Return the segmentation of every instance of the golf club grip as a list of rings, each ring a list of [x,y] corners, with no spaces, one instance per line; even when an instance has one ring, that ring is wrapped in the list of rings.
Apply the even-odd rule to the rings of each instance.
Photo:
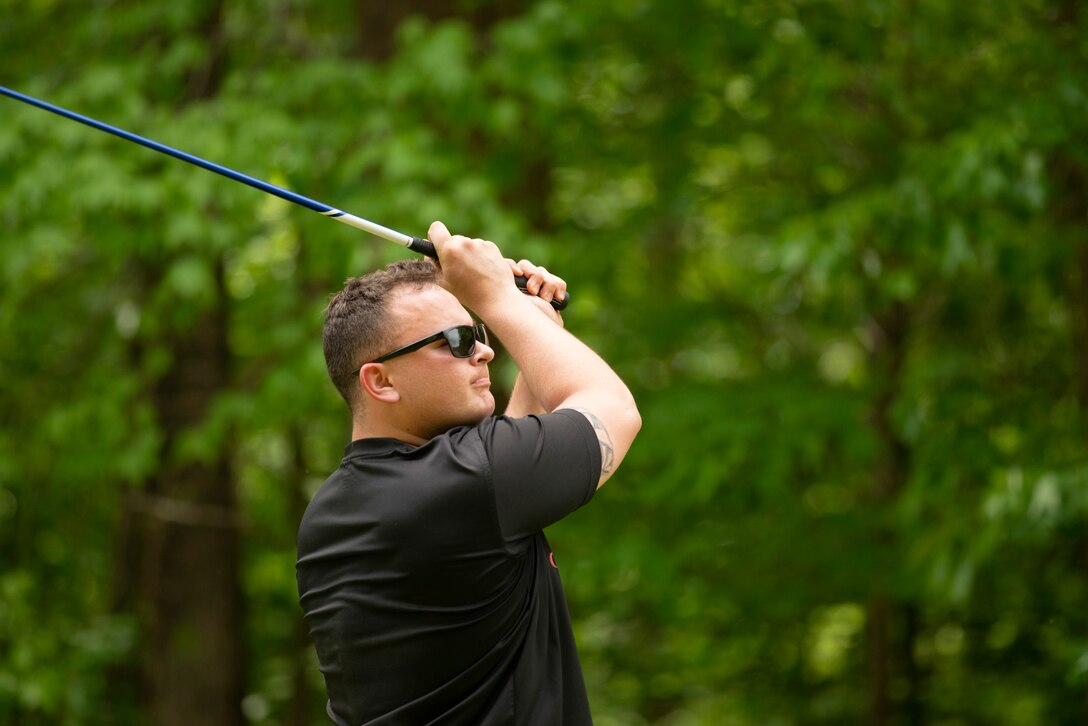
[[[408,245],[409,249],[429,257],[437,261],[438,257],[437,252],[432,243],[428,240],[416,237],[412,237],[412,242]],[[557,311],[562,311],[569,305],[570,299],[570,295],[567,291],[562,299],[553,299],[550,303],[553,308]],[[526,294],[531,294],[526,287],[528,281],[526,277],[522,276],[515,276],[515,283],[520,290]]]

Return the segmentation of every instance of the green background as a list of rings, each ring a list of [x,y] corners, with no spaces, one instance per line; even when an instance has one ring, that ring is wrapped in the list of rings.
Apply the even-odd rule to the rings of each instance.
[[[1074,724],[1088,721],[1088,17],[1077,0],[962,2],[947,0],[597,0],[590,2],[216,0],[0,0],[0,83],[125,128],[414,235],[436,218],[563,275],[575,298],[566,325],[600,352],[634,389],[645,424],[627,461],[591,504],[548,532],[563,574],[597,724]],[[323,724],[324,691],[294,593],[294,538],[301,507],[338,461],[350,432],[346,410],[326,377],[319,344],[323,306],[344,279],[405,255],[403,250],[251,189],[3,97],[0,104],[0,722],[16,724]],[[495,379],[500,398],[513,382],[508,360]]]

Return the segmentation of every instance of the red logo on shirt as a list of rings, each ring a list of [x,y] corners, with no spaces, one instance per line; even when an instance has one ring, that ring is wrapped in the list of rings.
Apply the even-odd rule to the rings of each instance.
[[[550,563],[553,567],[554,568],[558,569],[558,566],[555,560],[554,556],[554,552],[550,552],[549,555],[549,561]]]

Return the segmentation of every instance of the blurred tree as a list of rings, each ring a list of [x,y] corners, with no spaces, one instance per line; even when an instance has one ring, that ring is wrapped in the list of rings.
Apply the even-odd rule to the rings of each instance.
[[[996,3],[683,0],[667,4],[610,0],[583,4],[459,1],[386,7],[354,1],[79,3],[58,0],[7,8],[0,29],[7,84],[405,230],[421,230],[438,217],[564,274],[576,298],[566,320],[633,383],[647,425],[623,470],[587,508],[549,532],[563,569],[597,722],[604,724],[841,723],[1081,723],[1088,717],[1087,419],[1088,409],[1087,97],[1084,16],[1075,0],[1002,0]],[[326,380],[318,342],[324,301],[346,276],[375,268],[400,252],[241,186],[4,99],[0,107],[0,585],[0,721],[19,723],[313,722],[322,720],[323,686],[294,601],[294,532],[305,501],[339,459],[348,429],[345,410]],[[494,376],[501,394],[513,372],[502,363]]]

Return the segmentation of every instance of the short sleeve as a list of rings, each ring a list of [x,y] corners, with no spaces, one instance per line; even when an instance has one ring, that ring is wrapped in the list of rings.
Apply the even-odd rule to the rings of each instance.
[[[480,433],[491,470],[499,524],[504,538],[515,539],[535,533],[560,520],[589,501],[595,492],[600,475],[601,455],[595,431],[584,415],[572,410],[561,410],[552,413],[519,418],[499,417],[488,420],[481,428]]]

